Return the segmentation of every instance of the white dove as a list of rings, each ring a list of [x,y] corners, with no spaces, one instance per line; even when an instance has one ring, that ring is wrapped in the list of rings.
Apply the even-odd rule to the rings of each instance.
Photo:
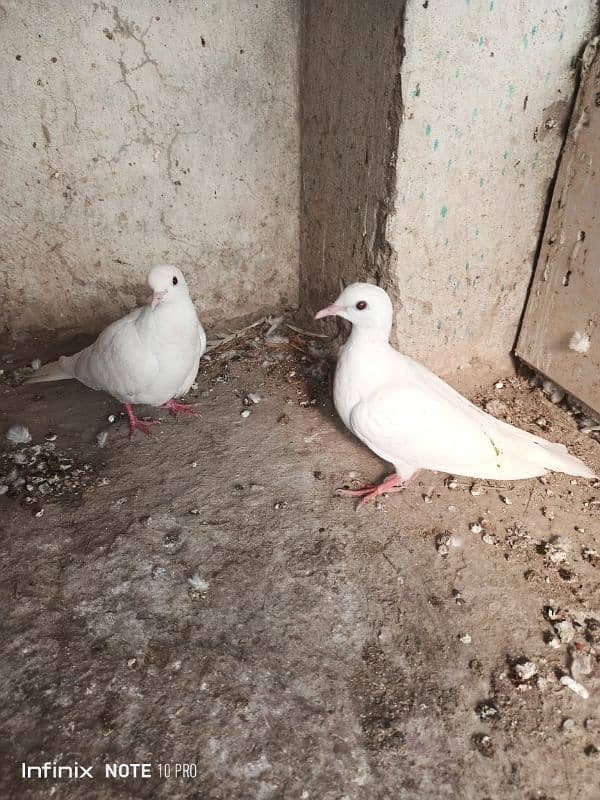
[[[200,359],[206,347],[206,336],[188,292],[187,284],[181,271],[173,266],[162,265],[153,267],[148,276],[148,283],[154,294],[149,304],[136,309],[107,327],[90,346],[71,356],[62,356],[56,361],[45,365],[27,382],[39,382],[76,379],[90,388],[107,392],[124,404],[129,419],[130,439],[137,428],[149,436],[148,425],[154,424],[153,420],[143,422],[133,413],[132,404],[145,404],[167,408],[174,417],[179,413],[196,414],[192,406],[178,403],[174,398],[183,396],[189,389],[196,377]]]
[[[350,337],[340,350],[334,381],[334,405],[345,425],[378,456],[394,465],[395,471],[378,485],[370,485],[357,490],[337,490],[339,495],[363,497],[356,509],[376,496],[403,489],[418,470],[424,469],[483,479],[515,480],[543,475],[550,470],[588,478],[597,477],[582,461],[568,453],[564,445],[553,443],[496,419],[475,406],[428,369],[394,349],[389,343],[393,316],[392,302],[383,288],[365,283],[356,283],[347,287],[333,304],[317,312],[315,319],[336,315],[353,323]]]

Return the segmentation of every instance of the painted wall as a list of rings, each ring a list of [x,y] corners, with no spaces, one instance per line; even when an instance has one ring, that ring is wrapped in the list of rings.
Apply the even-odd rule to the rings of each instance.
[[[115,4],[77,0],[49,3],[42,0],[4,0],[0,10],[0,104],[3,110],[0,135],[3,183],[0,204],[0,331],[79,326],[93,331],[143,298],[146,272],[153,263],[174,263],[184,269],[203,318],[229,317],[297,300],[299,181],[298,69],[299,13],[295,0],[205,0],[195,3],[131,0]]]
[[[405,10],[402,2],[354,3],[352,14],[339,7],[335,22],[328,21],[335,3],[308,4],[303,72],[303,230],[301,252],[301,299],[313,309],[337,296],[339,276],[346,280],[367,279],[381,284],[392,293],[397,311],[394,339],[402,349],[445,375],[469,364],[507,365],[525,300],[547,197],[564,134],[576,79],[576,58],[592,31],[596,0],[571,0],[567,3],[542,0],[407,0]],[[399,25],[404,41],[404,58],[391,34]],[[400,85],[394,98],[383,90],[393,85],[395,71],[400,71]],[[402,122],[394,128],[390,102],[394,104]]]
[[[568,121],[576,75],[575,61],[592,29],[595,0],[573,0],[569,2],[480,0],[435,0],[408,4],[405,29],[406,53],[402,67],[404,118],[399,137],[395,213],[388,218],[387,235],[394,254],[389,277],[402,306],[396,322],[396,338],[408,352],[439,370],[449,371],[474,361],[501,363],[512,349],[533,268],[543,211]]]

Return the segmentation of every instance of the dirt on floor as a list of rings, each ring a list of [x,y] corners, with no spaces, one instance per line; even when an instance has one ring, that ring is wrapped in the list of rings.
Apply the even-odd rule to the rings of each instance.
[[[266,323],[225,342],[204,361],[189,400],[198,402],[202,417],[174,420],[165,415],[148,440],[138,432],[131,443],[117,402],[76,383],[21,385],[27,361],[69,351],[64,343],[30,343],[2,356],[0,475],[1,484],[3,633],[0,784],[1,798],[188,798],[198,800],[411,800],[454,798],[485,800],[596,800],[600,794],[600,483],[555,474],[538,480],[496,484],[421,472],[406,490],[355,512],[353,502],[333,496],[336,487],[383,476],[387,467],[343,428],[331,407],[326,342],[282,328],[265,339]],[[576,417],[522,377],[492,381],[469,394],[496,416],[561,442],[600,471],[600,447],[593,432],[579,432]],[[29,427],[31,443],[9,444],[4,433],[15,422]],[[51,761],[46,779],[22,773]]]

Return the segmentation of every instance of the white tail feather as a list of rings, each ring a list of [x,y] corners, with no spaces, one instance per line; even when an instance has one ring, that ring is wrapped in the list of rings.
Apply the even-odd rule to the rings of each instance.
[[[25,383],[49,382],[68,379],[72,379],[73,375],[66,372],[60,361],[55,361],[44,365],[31,376]]]

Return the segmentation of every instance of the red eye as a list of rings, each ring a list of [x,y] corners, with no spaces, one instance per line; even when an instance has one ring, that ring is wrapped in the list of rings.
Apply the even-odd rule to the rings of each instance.
[[[356,303],[356,308],[359,310],[364,310],[367,306],[367,302],[365,301],[360,301]]]

